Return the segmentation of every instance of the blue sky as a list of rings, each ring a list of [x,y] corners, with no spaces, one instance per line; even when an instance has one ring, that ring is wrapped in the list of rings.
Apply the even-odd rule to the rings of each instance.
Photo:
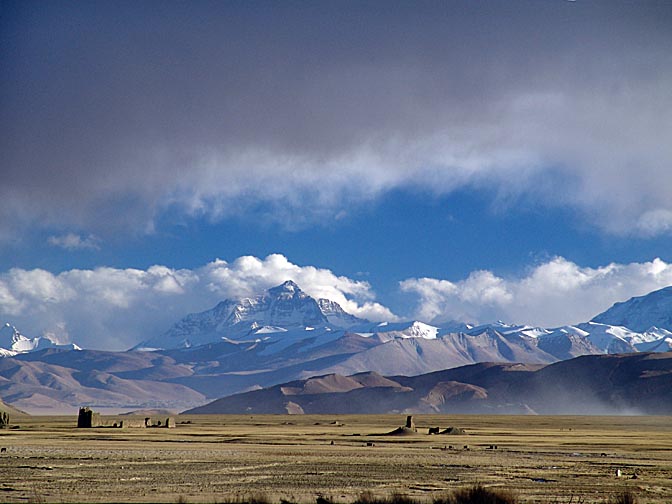
[[[20,245],[7,245],[3,251],[3,262],[10,267],[32,268],[38,267],[57,272],[74,268],[94,268],[101,265],[145,269],[157,263],[177,268],[196,268],[218,257],[229,260],[245,255],[264,256],[281,252],[297,264],[314,264],[353,278],[365,279],[377,286],[386,287],[378,295],[395,288],[399,280],[414,276],[461,279],[474,270],[489,269],[506,276],[520,276],[530,267],[559,255],[582,265],[595,267],[611,262],[639,262],[658,257],[670,261],[672,238],[664,236],[653,239],[637,237],[622,238],[603,234],[582,220],[573,210],[564,208],[540,208],[525,202],[502,209],[493,206],[492,195],[485,192],[462,191],[439,197],[416,191],[397,190],[376,199],[335,220],[289,230],[254,214],[212,222],[209,218],[163,217],[158,230],[148,234],[123,235],[95,242],[95,247],[63,248],[49,243],[50,233],[43,233]]]
[[[582,322],[615,302],[672,283],[672,36],[672,4],[665,2],[574,2],[558,1],[456,2],[324,2],[319,4],[259,2],[142,3],[4,2],[0,11],[0,41],[6,52],[0,63],[0,174],[0,320],[9,320],[30,336],[44,334],[101,348],[129,347],[145,334],[160,332],[187,312],[205,310],[221,296],[250,294],[292,274],[310,294],[335,296],[352,311],[372,318],[423,317],[437,323],[454,318],[483,322],[495,318],[539,324]]]

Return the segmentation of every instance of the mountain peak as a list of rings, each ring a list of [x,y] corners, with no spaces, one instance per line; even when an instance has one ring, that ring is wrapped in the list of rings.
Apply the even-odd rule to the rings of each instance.
[[[271,338],[279,338],[290,329],[297,330],[303,335],[306,327],[323,327],[329,324],[327,317],[322,313],[316,300],[306,294],[293,280],[287,280],[281,284],[271,288],[256,296],[222,301],[212,309],[199,313],[190,314],[177,323],[163,335],[144,341],[135,348],[164,348],[197,346],[207,343],[221,341],[223,337],[234,340],[254,335],[259,328],[267,332],[266,328],[274,328]]]
[[[7,349],[12,349],[12,346],[23,340],[29,340],[20,333],[18,329],[9,323],[5,323],[0,329],[0,347],[3,347]]]
[[[14,326],[9,323],[0,326],[0,357],[5,356],[25,353],[52,347],[58,347],[78,350],[81,348],[73,343],[60,345],[57,341],[52,340],[49,336],[41,336],[30,338],[24,335]]]
[[[286,281],[279,285],[275,287],[268,289],[268,292],[274,295],[285,293],[293,294],[302,293],[304,292],[301,289],[294,281],[290,280],[286,280]]]

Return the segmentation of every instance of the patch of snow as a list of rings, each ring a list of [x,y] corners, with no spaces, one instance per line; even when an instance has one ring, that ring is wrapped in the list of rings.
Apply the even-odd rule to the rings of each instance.
[[[150,347],[136,347],[132,350],[134,351],[147,352],[153,352],[158,351],[165,350],[164,348]]]
[[[404,337],[420,337],[426,339],[436,339],[438,332],[439,328],[419,321],[414,321],[409,329],[408,336]]]
[[[269,334],[283,332],[288,332],[288,329],[280,327],[274,326],[264,326],[255,331],[255,334]]]
[[[543,335],[549,334],[552,332],[547,329],[539,327],[535,327],[525,326],[525,328],[519,331],[520,333],[533,338],[537,338]]]
[[[563,326],[556,328],[551,332],[555,333],[558,332],[568,334],[574,334],[581,337],[587,337],[590,333],[587,331],[580,329],[579,327],[567,325],[568,326]]]

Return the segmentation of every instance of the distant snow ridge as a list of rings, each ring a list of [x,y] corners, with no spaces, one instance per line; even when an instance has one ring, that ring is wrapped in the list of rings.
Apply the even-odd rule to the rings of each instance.
[[[307,294],[293,281],[289,280],[256,296],[222,301],[210,310],[188,315],[164,334],[146,341],[134,348],[139,350],[191,348],[206,344],[229,342],[256,342],[262,345],[255,350],[264,355],[277,353],[292,347],[302,351],[335,341],[349,333],[377,341],[382,344],[406,340],[439,341],[443,347],[452,345],[458,354],[472,358],[478,354],[497,359],[529,358],[533,361],[550,361],[597,353],[624,353],[642,351],[667,351],[672,349],[672,331],[646,324],[646,330],[641,331],[615,324],[599,323],[597,319],[610,317],[616,318],[614,314],[628,312],[630,319],[634,318],[629,307],[649,313],[655,320],[664,321],[672,315],[672,288],[652,293],[649,297],[637,298],[617,305],[592,321],[574,326],[551,328],[508,324],[502,321],[476,326],[450,321],[440,328],[420,321],[374,323],[349,314],[336,302],[326,299],[315,299]]]
[[[53,341],[47,337],[41,337],[29,338],[20,333],[18,329],[9,323],[5,323],[0,329],[0,357],[8,357],[23,353],[31,352],[48,348],[57,348],[77,350],[82,350],[75,344],[60,345]]]
[[[668,351],[665,341],[666,337],[672,339],[672,332],[654,327],[643,333],[634,331],[626,327],[597,323],[592,321],[574,326],[570,325],[547,329],[527,326],[506,325],[501,322],[476,327],[467,332],[473,335],[485,332],[493,334],[497,332],[508,337],[533,338],[539,348],[550,354],[563,359],[583,355],[600,353],[605,354],[628,353],[642,351]]]
[[[165,333],[136,345],[135,350],[151,350],[188,348],[225,341],[260,341],[267,349],[259,351],[266,354],[278,352],[302,341],[304,349],[327,343],[343,336],[348,332],[365,337],[380,333],[383,340],[399,338],[413,338],[436,339],[440,328],[417,321],[389,324],[374,323],[347,313],[337,302],[322,298],[316,300],[307,294],[293,281],[289,280],[256,296],[222,301],[210,310],[186,316]]]

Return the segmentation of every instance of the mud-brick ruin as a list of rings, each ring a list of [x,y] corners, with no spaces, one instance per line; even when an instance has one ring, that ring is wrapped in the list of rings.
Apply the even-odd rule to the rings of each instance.
[[[108,427],[115,428],[175,428],[176,423],[173,417],[169,417],[164,420],[154,420],[150,417],[140,418],[129,418],[113,422],[104,422],[99,413],[94,412],[88,407],[81,407],[79,411],[77,426],[79,428]]]
[[[102,422],[99,413],[95,413],[88,407],[79,408],[79,412],[77,426],[79,428],[85,428],[102,427]]]
[[[0,429],[9,428],[10,422],[9,416],[6,412],[2,412],[0,415]]]

